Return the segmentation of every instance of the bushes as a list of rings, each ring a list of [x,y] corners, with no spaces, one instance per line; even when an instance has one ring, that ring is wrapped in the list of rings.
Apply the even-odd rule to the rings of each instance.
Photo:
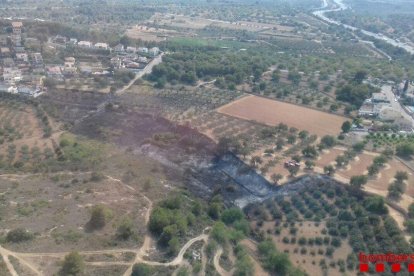
[[[410,158],[413,154],[414,156],[414,144],[410,142],[404,142],[404,143],[397,145],[396,149],[396,153],[399,157],[406,158]]]
[[[62,267],[60,271],[60,275],[74,276],[81,275],[83,274],[84,268],[84,263],[82,257],[77,252],[73,252],[67,255],[66,255],[62,265]]]
[[[9,242],[14,243],[18,243],[28,241],[34,239],[34,235],[26,230],[26,229],[21,228],[18,228],[11,230],[7,233],[6,237],[6,241]]]
[[[108,208],[104,206],[100,205],[97,205],[92,208],[91,215],[91,217],[88,223],[88,228],[90,228],[90,230],[98,230],[104,227],[112,215],[112,211]]]
[[[146,264],[141,263],[139,264],[135,264],[133,267],[132,273],[131,276],[149,276],[153,275],[153,268],[150,266]]]

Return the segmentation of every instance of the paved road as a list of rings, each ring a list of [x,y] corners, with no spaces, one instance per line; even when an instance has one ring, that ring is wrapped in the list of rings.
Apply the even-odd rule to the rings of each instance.
[[[134,78],[125,86],[115,91],[115,95],[119,96],[126,92],[136,81],[144,76],[144,75],[149,74],[152,72],[153,67],[161,63],[164,53],[161,53],[161,54],[152,60],[144,69],[137,73],[136,74]],[[104,110],[107,104],[111,102],[111,99],[107,99],[101,103],[97,106],[96,105],[96,110],[90,112],[86,115],[76,121],[75,122],[75,126],[76,125],[82,122],[93,115],[100,113]]]
[[[404,118],[411,122],[412,127],[414,128],[414,118],[409,114],[406,111],[398,101],[395,101],[395,96],[390,85],[383,85],[381,89],[383,93],[385,93],[386,94],[388,99],[390,102],[393,109],[399,111],[399,112],[402,116]]]

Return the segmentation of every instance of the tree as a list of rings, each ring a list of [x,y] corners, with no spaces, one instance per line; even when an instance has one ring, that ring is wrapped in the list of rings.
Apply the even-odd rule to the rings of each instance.
[[[250,162],[250,164],[253,168],[257,168],[259,164],[262,164],[263,162],[262,158],[259,156],[253,156]]]
[[[354,76],[354,80],[357,84],[361,84],[367,76],[369,74],[365,71],[361,70],[359,71],[357,71]]]
[[[6,240],[7,242],[18,243],[31,240],[34,238],[34,235],[26,230],[26,229],[21,228],[17,228],[12,230],[10,230],[7,234],[6,236]]]
[[[341,128],[343,133],[348,133],[351,129],[352,125],[351,122],[347,121],[345,121],[342,125],[342,127]]]
[[[370,196],[364,200],[364,206],[366,210],[380,215],[387,214],[388,212],[388,210],[385,204],[385,201],[383,197],[379,196]]]
[[[241,220],[244,218],[244,214],[239,208],[235,207],[234,207],[232,208],[231,208],[224,210],[221,216],[221,219],[225,224],[230,225],[237,221]]]
[[[305,163],[306,169],[311,170],[314,168],[315,164],[316,163],[310,160],[306,160]]]
[[[292,177],[296,176],[299,171],[300,168],[297,166],[289,166],[288,169],[289,172],[291,177]]]
[[[408,217],[410,218],[414,218],[414,203],[411,203],[408,208]]]
[[[149,276],[153,275],[153,271],[152,267],[144,263],[134,264],[131,276]]]
[[[407,180],[408,180],[408,173],[404,171],[397,171],[394,177],[396,181],[401,183]]]
[[[365,175],[361,175],[357,176],[352,176],[350,180],[350,184],[351,186],[356,188],[361,189],[361,187],[367,183],[368,179],[369,178]]]
[[[93,230],[97,230],[103,228],[106,224],[106,214],[105,209],[103,206],[99,205],[95,206],[92,209],[91,217],[88,224],[91,229]]]
[[[84,270],[84,264],[83,259],[78,252],[72,252],[67,255],[66,255],[62,264],[62,267],[60,271],[60,274],[66,276],[71,276],[82,275]]]
[[[326,135],[327,136],[323,136],[321,140],[321,144],[323,144],[326,148],[330,148],[334,146],[335,146],[336,142],[336,140],[334,136]]]
[[[396,154],[401,157],[404,158],[410,158],[414,153],[414,146],[412,143],[407,142],[397,145],[396,150]]]
[[[271,180],[276,184],[282,179],[283,179],[283,175],[279,174],[272,174],[271,176]]]
[[[302,153],[305,157],[314,159],[315,158],[318,156],[318,153],[315,147],[310,145],[308,146],[302,150]]]
[[[324,173],[328,175],[329,176],[333,175],[335,172],[335,168],[331,165],[327,165],[329,166],[325,166],[324,169]]]
[[[117,238],[121,239],[122,240],[127,240],[131,238],[131,237],[135,235],[134,227],[132,222],[129,218],[125,218],[120,224],[117,229]]]
[[[295,85],[299,85],[302,78],[301,74],[297,72],[292,71],[290,72],[289,72],[288,76],[288,80],[289,80]]]

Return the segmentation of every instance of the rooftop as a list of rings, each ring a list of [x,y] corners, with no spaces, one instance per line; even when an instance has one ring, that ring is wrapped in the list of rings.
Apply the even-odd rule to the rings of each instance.
[[[12,27],[15,28],[21,28],[23,25],[23,23],[21,22],[12,22]]]

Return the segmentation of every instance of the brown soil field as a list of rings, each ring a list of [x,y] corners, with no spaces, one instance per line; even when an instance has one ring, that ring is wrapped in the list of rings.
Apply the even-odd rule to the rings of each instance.
[[[129,37],[135,39],[139,39],[145,41],[153,41],[157,42],[164,41],[166,36],[170,36],[174,34],[176,32],[162,29],[159,29],[149,28],[145,26],[136,26],[132,28],[127,30],[125,34]]]
[[[315,161],[316,166],[323,168],[325,166],[330,164],[334,165],[336,157],[342,154],[343,154],[344,151],[340,149],[336,148],[332,148],[323,152],[318,159],[318,160]]]
[[[377,179],[370,181],[367,185],[377,189],[387,191],[388,187],[393,181],[395,175],[397,171],[405,171],[409,174],[409,178],[406,182],[406,194],[414,198],[414,173],[411,171],[403,164],[399,161],[395,159],[389,161],[387,167],[380,171],[380,175]]]
[[[216,110],[221,113],[247,120],[266,124],[274,127],[280,123],[284,123],[291,127],[295,127],[301,130],[306,130],[313,134],[320,136],[327,135],[336,135],[340,133],[342,124],[347,118],[336,115],[330,114],[315,110],[291,104],[268,99],[251,95],[250,95],[223,106]]]
[[[354,160],[349,163],[350,167],[350,169],[345,168],[345,169],[338,171],[339,174],[347,178],[351,178],[352,176],[365,174],[367,170],[367,169],[372,163],[375,156],[371,154],[364,153],[359,155]]]

